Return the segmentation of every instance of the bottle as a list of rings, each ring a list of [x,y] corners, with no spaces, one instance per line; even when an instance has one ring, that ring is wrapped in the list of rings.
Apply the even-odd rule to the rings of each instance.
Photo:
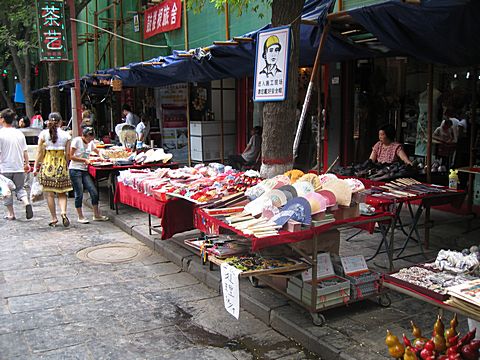
[[[458,171],[456,170],[451,169],[450,171],[449,178],[449,188],[453,189],[457,189],[458,184],[459,180],[458,175]]]

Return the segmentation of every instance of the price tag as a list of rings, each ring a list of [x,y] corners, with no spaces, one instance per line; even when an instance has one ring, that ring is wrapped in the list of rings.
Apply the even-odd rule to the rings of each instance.
[[[341,256],[341,261],[343,268],[345,274],[348,275],[359,274],[368,271],[368,267],[366,263],[365,259],[363,255],[354,255],[356,256],[342,257]]]
[[[332,262],[330,257],[330,253],[321,253],[317,255],[317,279],[322,279],[334,275],[334,271]],[[302,279],[304,282],[312,280],[312,269],[308,269],[302,273]]]
[[[237,319],[239,318],[240,307],[239,284],[239,275],[242,271],[226,263],[221,263],[221,273],[222,283],[224,302],[225,309],[232,315]]]

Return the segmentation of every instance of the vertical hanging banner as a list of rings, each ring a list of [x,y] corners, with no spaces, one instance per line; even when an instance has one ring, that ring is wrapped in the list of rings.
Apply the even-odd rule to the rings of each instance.
[[[68,60],[67,45],[65,26],[64,1],[56,0],[36,0],[37,16],[37,24],[39,40],[40,56],[40,61],[64,61]]]
[[[263,31],[258,33],[257,42],[254,89],[254,101],[282,101],[286,99],[288,72],[288,64],[290,56],[290,26],[286,26]]]
[[[181,0],[165,0],[160,4],[146,9],[144,13],[144,40],[157,34],[177,29],[181,27],[181,13],[182,9]]]

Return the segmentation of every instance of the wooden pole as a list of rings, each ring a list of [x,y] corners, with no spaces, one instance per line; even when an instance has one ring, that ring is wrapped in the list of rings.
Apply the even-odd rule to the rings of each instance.
[[[299,122],[297,128],[296,134],[293,147],[293,157],[296,158],[298,154],[298,149],[301,137],[303,127],[311,96],[315,79],[317,75],[318,69],[320,65],[320,57],[324,46],[326,41],[327,36],[329,32],[331,24],[330,20],[328,20],[323,30],[317,52],[311,76],[307,90]]]
[[[187,1],[183,1],[183,11],[184,17],[183,15],[184,21],[183,20],[184,26],[184,36],[185,50],[189,50],[188,28],[188,22],[187,5]]]
[[[69,9],[71,26],[71,32],[72,54],[73,58],[75,98],[75,104],[72,104],[72,115],[75,120],[76,115],[76,121],[78,133],[81,133],[81,120],[81,99],[80,78],[78,58],[77,33],[76,21],[73,21],[76,19],[75,6],[75,0],[68,0]]]
[[[431,183],[432,152],[432,133],[433,127],[432,129],[433,121],[433,64],[428,64],[428,73],[427,94],[428,98],[427,119],[427,146],[426,153],[427,151],[426,158],[426,179],[428,183]]]
[[[114,67],[116,68],[118,64],[117,59],[117,14],[117,4],[115,0],[113,3],[113,12],[114,12],[113,16],[114,28],[113,27],[114,37],[113,39],[114,43],[113,45],[114,49],[113,48],[114,55],[113,53],[114,61]]]
[[[318,84],[317,91],[318,95],[317,118],[317,168],[317,175],[321,173],[322,166],[321,164],[323,155],[322,152],[321,140],[322,138],[322,114],[323,106],[321,97],[322,81],[322,69],[321,67],[317,77]]]
[[[223,164],[225,163],[224,158],[225,158],[224,149],[224,99],[223,80],[224,79],[220,80],[220,113],[221,111],[220,118],[220,128],[221,132],[220,145],[220,151],[221,163]]]
[[[229,26],[229,10],[228,1],[229,0],[225,1],[225,28],[226,40],[228,40],[230,39]]]

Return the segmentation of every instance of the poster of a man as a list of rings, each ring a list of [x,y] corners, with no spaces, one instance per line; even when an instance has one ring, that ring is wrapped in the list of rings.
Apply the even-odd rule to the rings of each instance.
[[[275,28],[264,31],[258,33],[256,53],[255,83],[254,96],[254,101],[283,101],[286,97],[289,51],[290,49],[290,26]]]
[[[264,49],[262,57],[264,58],[265,62],[265,66],[260,72],[260,74],[264,75],[268,78],[269,77],[275,77],[276,73],[281,71],[277,65],[278,58],[281,50],[281,46],[279,38],[275,35],[270,35],[264,43]]]

